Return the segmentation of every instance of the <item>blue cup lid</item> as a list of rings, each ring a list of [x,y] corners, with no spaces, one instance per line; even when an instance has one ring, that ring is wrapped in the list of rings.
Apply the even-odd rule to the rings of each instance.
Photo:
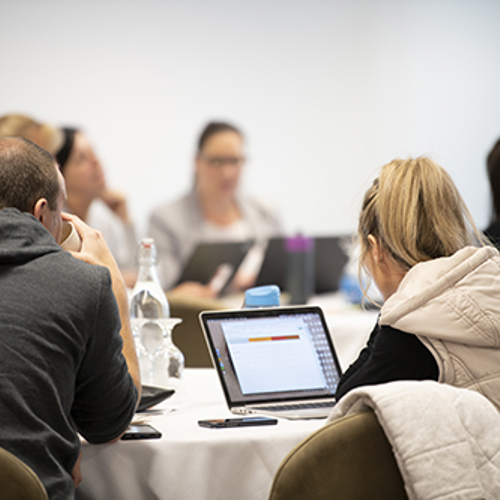
[[[245,295],[245,307],[249,308],[256,307],[269,307],[280,306],[280,288],[276,285],[268,285],[264,286],[256,287],[246,290]]]

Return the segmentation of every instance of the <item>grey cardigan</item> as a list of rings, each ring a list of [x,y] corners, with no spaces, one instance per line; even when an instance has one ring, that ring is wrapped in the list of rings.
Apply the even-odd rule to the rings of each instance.
[[[181,273],[183,266],[190,255],[201,241],[204,222],[196,192],[192,191],[173,203],[164,204],[153,211],[149,219],[148,235],[155,240],[159,261],[158,268],[160,280],[164,289],[168,289],[175,285]],[[237,200],[243,219],[251,229],[251,237],[256,241],[262,241],[281,233],[281,224],[275,213],[258,201],[252,198],[239,196]]]

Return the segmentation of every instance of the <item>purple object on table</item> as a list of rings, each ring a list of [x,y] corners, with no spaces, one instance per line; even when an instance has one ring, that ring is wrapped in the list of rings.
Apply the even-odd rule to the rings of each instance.
[[[293,237],[289,237],[285,239],[285,244],[284,244],[286,252],[312,252],[314,248],[314,238],[306,237],[299,235]]]

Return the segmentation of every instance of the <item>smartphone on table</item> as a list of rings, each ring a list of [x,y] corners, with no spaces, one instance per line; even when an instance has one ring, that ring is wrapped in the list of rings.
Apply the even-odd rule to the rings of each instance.
[[[244,417],[242,418],[233,418],[219,419],[199,420],[198,422],[199,426],[209,428],[219,428],[242,427],[253,426],[272,425],[276,425],[278,421],[276,418],[264,417]]]
[[[160,431],[152,426],[148,424],[131,424],[127,430],[120,439],[124,440],[145,439],[159,439],[162,435]]]

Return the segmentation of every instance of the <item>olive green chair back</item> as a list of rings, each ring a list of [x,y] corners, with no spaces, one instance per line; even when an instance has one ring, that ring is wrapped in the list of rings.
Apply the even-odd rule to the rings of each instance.
[[[281,464],[274,478],[269,500],[404,500],[408,498],[405,491],[403,481],[390,445],[374,413],[370,410],[347,415],[323,427],[307,438],[292,450]]]
[[[0,447],[0,498],[3,500],[48,500],[47,493],[41,481],[32,469],[11,453]]]

